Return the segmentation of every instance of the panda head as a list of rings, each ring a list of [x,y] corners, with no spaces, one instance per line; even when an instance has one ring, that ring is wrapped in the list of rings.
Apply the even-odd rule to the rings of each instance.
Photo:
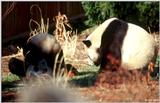
[[[101,52],[100,48],[101,44],[101,39],[103,35],[103,34],[105,31],[108,25],[113,21],[117,19],[118,18],[111,18],[107,20],[103,23],[98,26],[84,41],[83,39],[83,43],[86,45],[87,49],[87,53],[89,60],[89,62],[93,62],[95,65],[99,65],[101,60],[100,61],[101,56],[100,52]]]
[[[105,21],[94,30],[83,42],[86,45],[87,49],[87,54],[89,58],[94,64],[99,65],[103,68],[103,67],[107,62],[111,62],[111,59],[107,57],[109,57],[109,55],[113,56],[114,59],[115,57],[115,60],[119,60],[120,66],[121,66],[128,69],[138,69],[144,67],[152,58],[154,54],[155,44],[153,37],[146,31],[142,28],[134,24],[128,23],[123,21],[116,18],[111,18]]]

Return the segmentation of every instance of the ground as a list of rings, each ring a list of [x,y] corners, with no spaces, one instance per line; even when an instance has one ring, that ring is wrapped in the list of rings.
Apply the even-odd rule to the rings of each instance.
[[[152,102],[153,101],[158,102],[159,100],[159,95],[158,84],[159,78],[158,80],[153,78],[149,81],[149,83],[145,80],[139,81],[125,82],[118,84],[101,83],[96,81],[98,76],[98,69],[100,68],[93,65],[92,66],[87,64],[87,57],[83,43],[81,42],[88,34],[88,32],[84,32],[79,36],[76,51],[73,59],[68,60],[67,62],[73,65],[78,70],[78,74],[70,79],[70,82],[74,84],[77,89],[78,92],[82,93],[83,96],[91,98],[92,101],[104,102],[109,101],[119,101],[117,102],[126,101],[139,101],[144,102],[148,101]],[[11,74],[9,70],[8,69],[8,62],[10,58],[10,56],[3,56],[2,59],[2,101],[5,102],[10,101],[14,101],[17,96],[17,91],[24,85],[21,85],[21,80],[15,75]],[[108,81],[111,81],[113,76],[115,75],[112,75],[107,77],[111,79]],[[7,48],[3,48],[3,50],[7,51]]]

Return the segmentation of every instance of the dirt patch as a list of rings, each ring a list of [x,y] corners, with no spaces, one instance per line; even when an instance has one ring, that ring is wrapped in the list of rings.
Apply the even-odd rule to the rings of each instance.
[[[73,57],[68,59],[66,62],[70,64],[71,64],[78,69],[81,67],[82,67],[87,64],[87,58],[88,58],[86,53],[85,46],[82,42],[82,39],[83,41],[85,37],[83,36],[84,37],[79,37],[77,41],[75,53]]]
[[[120,84],[118,88],[114,88],[114,86],[111,86],[111,85],[107,87],[105,86],[95,86],[88,88],[84,88],[79,91],[83,92],[84,96],[92,96],[94,99],[94,101],[103,102],[134,102],[157,102],[159,101],[158,88],[158,81],[154,81],[152,85],[148,85],[144,83],[140,83],[124,84]]]

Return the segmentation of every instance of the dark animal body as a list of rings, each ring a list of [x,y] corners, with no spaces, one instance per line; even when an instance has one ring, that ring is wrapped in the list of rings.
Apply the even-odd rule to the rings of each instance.
[[[58,67],[60,59],[63,58],[63,52],[60,45],[57,41],[55,37],[51,35],[46,33],[47,34],[38,34],[34,36],[29,39],[28,40],[24,48],[23,49],[24,60],[20,60],[16,58],[12,58],[9,63],[9,68],[11,72],[18,75],[22,77],[29,75],[30,76],[36,76],[40,74],[46,73],[52,76],[53,72],[53,68],[55,64],[55,59],[57,54],[60,53],[58,59],[57,64],[56,62],[57,67]],[[64,60],[63,60],[60,68],[66,68],[66,66]]]
[[[39,71],[39,73],[43,73],[48,72],[48,74],[52,75],[54,63],[55,63],[55,59],[57,54],[60,53],[60,57],[59,55],[58,60],[59,62],[62,57],[63,59],[63,50],[62,52],[61,47],[60,45],[55,38],[55,37],[49,34],[39,34],[35,36],[28,40],[25,51],[24,50],[25,60],[25,68],[33,68],[34,71],[38,73]],[[62,65],[61,69],[63,67],[64,69],[65,65],[64,60],[62,61]],[[55,65],[59,65],[58,63]]]

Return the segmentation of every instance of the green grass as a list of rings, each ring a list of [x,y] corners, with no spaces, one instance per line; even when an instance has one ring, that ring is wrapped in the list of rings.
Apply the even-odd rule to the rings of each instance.
[[[160,55],[158,56],[157,56],[156,60],[155,67],[159,67],[160,59]]]
[[[155,66],[154,65],[154,70],[151,74],[152,79],[154,80],[155,79],[159,79],[160,77],[159,69],[160,63],[160,55],[158,55],[156,59]]]
[[[2,91],[17,91],[18,87],[17,89],[17,81],[21,80],[20,79],[17,75],[10,73],[10,74],[3,76],[2,77]]]
[[[11,73],[10,74],[3,76],[2,77],[2,82],[11,82],[16,81],[21,79],[18,77],[18,76]]]
[[[77,86],[83,87],[86,86],[90,86],[94,85],[95,80],[96,80],[99,68],[100,67],[98,67],[94,65],[90,66],[91,65],[86,65],[88,66],[85,66],[79,69],[79,73],[75,76],[72,78],[71,78],[70,82]]]

